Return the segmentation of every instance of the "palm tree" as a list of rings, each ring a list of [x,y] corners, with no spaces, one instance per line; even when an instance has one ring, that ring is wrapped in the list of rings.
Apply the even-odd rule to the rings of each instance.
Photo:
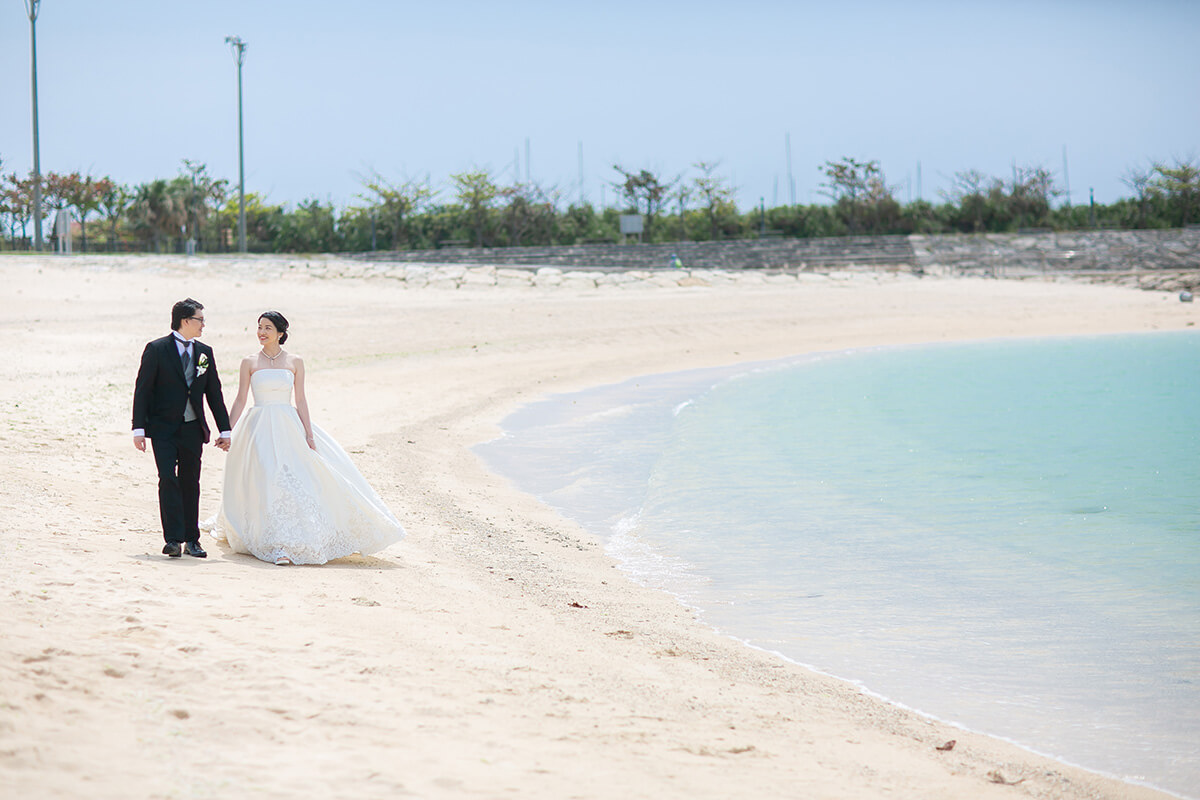
[[[98,182],[97,186],[100,196],[100,208],[103,212],[110,225],[109,242],[109,250],[115,250],[118,242],[118,225],[120,218],[127,209],[131,198],[128,191],[108,177],[104,177]]]
[[[152,239],[155,253],[160,252],[162,241],[180,234],[186,220],[186,213],[166,180],[156,179],[137,188],[130,211],[130,217],[134,230],[143,240]]]
[[[225,200],[228,181],[223,179],[217,180],[208,175],[206,164],[183,159],[186,174],[182,174],[171,183],[171,190],[182,213],[188,238],[200,240],[204,223],[212,212],[216,208]]]

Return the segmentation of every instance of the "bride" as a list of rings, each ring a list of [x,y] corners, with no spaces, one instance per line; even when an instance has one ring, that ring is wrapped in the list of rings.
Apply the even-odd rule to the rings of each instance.
[[[304,364],[301,358],[281,349],[288,337],[288,320],[277,311],[266,311],[258,319],[257,335],[262,349],[241,361],[238,393],[230,414],[234,432],[225,467],[222,502],[218,514],[204,525],[216,539],[226,539],[234,551],[277,564],[319,564],[354,553],[373,553],[403,538],[404,529],[337,443],[311,421],[304,391]],[[248,394],[252,389],[255,404],[246,410]]]

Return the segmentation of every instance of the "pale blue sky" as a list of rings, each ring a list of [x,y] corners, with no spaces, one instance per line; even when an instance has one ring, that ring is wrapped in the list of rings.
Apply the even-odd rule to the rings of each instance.
[[[698,160],[720,160],[742,207],[789,202],[784,137],[789,132],[797,202],[821,202],[819,165],[842,156],[879,160],[901,201],[917,196],[917,162],[922,162],[922,196],[933,201],[955,171],[974,168],[1003,178],[1014,164],[1045,166],[1061,176],[1066,145],[1072,201],[1083,204],[1091,186],[1102,203],[1128,195],[1120,176],[1148,160],[1200,155],[1200,2],[1183,0],[1002,2],[846,2],[822,4],[745,0],[735,3],[609,0],[603,3],[313,1],[44,0],[37,24],[42,171],[89,171],[129,183],[176,175],[183,157],[206,162],[214,174],[237,181],[236,70],[225,36],[236,33],[250,44],[244,69],[247,188],[280,203],[316,197],[343,205],[356,199],[361,176],[375,170],[392,180],[428,176],[449,200],[449,174],[482,165],[509,179],[516,153],[524,176],[526,138],[530,139],[532,178],[578,198],[578,146],[583,143],[585,197],[596,204],[615,163],[677,175]],[[32,163],[29,112],[29,27],[22,0],[3,0],[0,17],[0,152],[5,172],[27,172]]]

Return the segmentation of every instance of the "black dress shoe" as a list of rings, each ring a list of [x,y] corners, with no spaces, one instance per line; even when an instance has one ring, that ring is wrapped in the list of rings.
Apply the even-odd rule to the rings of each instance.
[[[190,556],[198,558],[207,558],[207,553],[203,550],[198,542],[186,542],[184,545],[185,552]]]
[[[174,542],[167,542],[163,548],[162,553],[173,558],[179,558],[182,554],[182,548],[180,543]]]

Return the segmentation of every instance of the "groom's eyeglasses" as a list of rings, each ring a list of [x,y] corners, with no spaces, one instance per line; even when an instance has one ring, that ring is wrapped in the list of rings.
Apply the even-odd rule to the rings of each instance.
[[[190,320],[195,321],[203,325],[205,321],[204,317],[191,317]]]

